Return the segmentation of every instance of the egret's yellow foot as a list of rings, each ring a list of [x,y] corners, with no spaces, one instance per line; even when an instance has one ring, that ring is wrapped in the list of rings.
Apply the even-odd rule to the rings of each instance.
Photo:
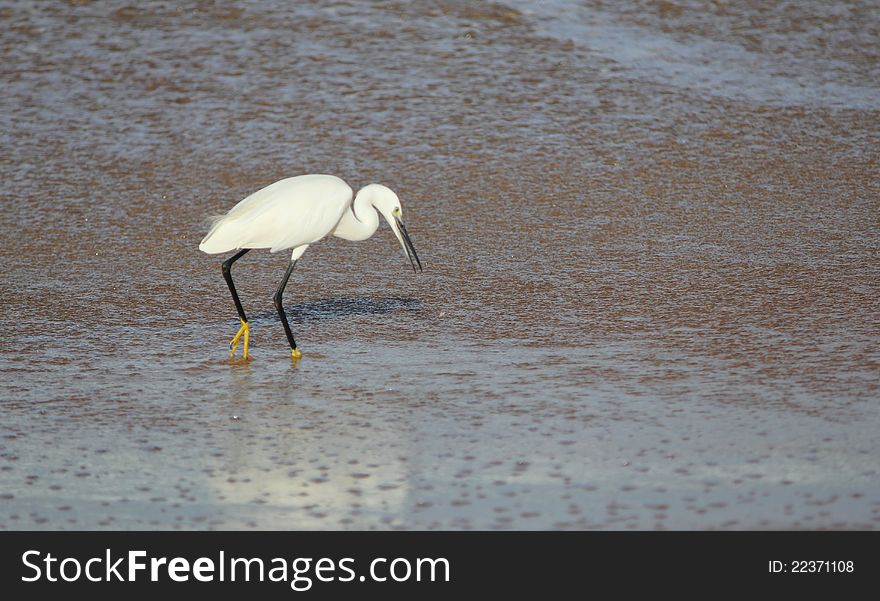
[[[248,351],[249,347],[249,324],[247,321],[241,320],[241,326],[237,333],[231,341],[230,343],[231,349],[230,354],[230,358],[233,358],[239,343],[243,337],[243,351],[242,358],[245,360],[249,360],[249,355]]]
[[[299,348],[295,348],[291,350],[292,360],[295,361],[299,360],[302,356],[302,352]]]

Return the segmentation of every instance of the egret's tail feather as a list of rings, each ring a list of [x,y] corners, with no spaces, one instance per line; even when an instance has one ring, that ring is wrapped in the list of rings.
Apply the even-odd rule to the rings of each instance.
[[[199,250],[211,254],[225,252],[231,249],[228,244],[213,239],[227,214],[210,216],[205,219],[205,223],[211,227],[200,243]]]
[[[226,214],[220,214],[216,215],[212,215],[204,218],[203,223],[208,226],[213,230],[217,223],[228,215]]]

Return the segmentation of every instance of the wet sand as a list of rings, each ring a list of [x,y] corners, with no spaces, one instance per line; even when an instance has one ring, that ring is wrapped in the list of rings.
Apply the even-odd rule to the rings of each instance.
[[[0,296],[6,333],[0,366],[0,528],[533,529],[874,529],[880,524],[880,155],[880,24],[873,2],[803,3],[557,2],[245,2],[0,4],[0,265]],[[339,174],[355,188],[376,180],[398,191],[425,273],[415,276],[387,226],[368,242],[325,241],[307,250],[287,288],[285,304],[305,357],[294,367],[271,298],[289,255],[252,252],[235,265],[235,279],[251,321],[252,362],[229,362],[227,343],[239,325],[216,257],[197,252],[207,218],[280,177],[310,172]]]

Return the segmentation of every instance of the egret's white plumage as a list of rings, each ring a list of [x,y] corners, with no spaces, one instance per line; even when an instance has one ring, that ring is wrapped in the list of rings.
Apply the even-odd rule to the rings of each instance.
[[[271,252],[311,244],[330,234],[349,240],[365,240],[374,234],[379,224],[377,209],[385,217],[406,252],[407,247],[396,222],[403,217],[399,200],[393,191],[379,184],[371,184],[362,188],[354,199],[351,187],[337,176],[314,174],[287,178],[273,183],[243,199],[227,213],[215,218],[211,228],[198,248],[210,255],[239,249],[269,248]],[[301,256],[301,251],[294,258]]]
[[[290,266],[276,294],[275,301],[295,357],[298,351],[281,305],[281,295],[296,262],[310,245],[330,234],[349,240],[364,240],[372,236],[379,226],[379,213],[385,218],[404,250],[414,269],[421,264],[402,221],[402,209],[397,195],[387,187],[377,184],[367,185],[354,195],[351,187],[337,176],[313,174],[283,179],[255,192],[238,203],[226,214],[214,218],[211,228],[199,245],[199,249],[210,254],[240,250],[238,254],[224,262],[224,274],[243,325],[233,340],[233,353],[240,337],[244,336],[245,344],[244,354],[247,359],[248,323],[231,279],[231,264],[250,249],[268,248],[272,252],[293,248]]]
[[[352,205],[352,190],[342,179],[327,175],[306,175],[280,180],[250,195],[238,203],[225,215],[219,216],[199,246],[200,250],[212,254],[245,248],[269,248],[271,252],[313,243],[327,235],[341,219],[344,211]]]

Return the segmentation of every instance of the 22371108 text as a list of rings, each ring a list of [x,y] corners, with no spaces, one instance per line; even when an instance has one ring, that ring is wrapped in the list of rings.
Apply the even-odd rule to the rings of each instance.
[[[772,560],[768,562],[768,571],[772,573],[850,573],[854,572],[854,562],[846,560],[794,560],[789,562],[785,562],[777,560]]]

